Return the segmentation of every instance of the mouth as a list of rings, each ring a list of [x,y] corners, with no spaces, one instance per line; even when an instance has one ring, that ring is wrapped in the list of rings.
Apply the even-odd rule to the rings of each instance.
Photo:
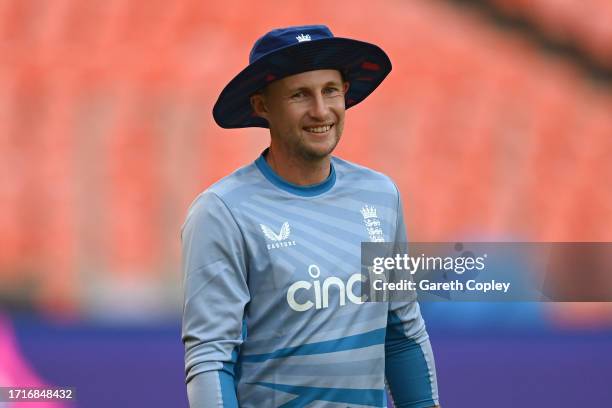
[[[321,135],[328,133],[332,128],[335,125],[332,123],[333,124],[324,125],[313,127],[303,127],[303,130],[310,133]]]

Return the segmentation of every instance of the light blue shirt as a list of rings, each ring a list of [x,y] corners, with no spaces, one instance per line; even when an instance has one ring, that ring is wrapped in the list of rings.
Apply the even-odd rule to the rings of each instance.
[[[362,302],[361,297],[361,267],[360,246],[362,241],[406,242],[406,238],[399,193],[394,183],[385,175],[334,157],[329,177],[322,183],[307,187],[290,184],[273,172],[262,155],[255,162],[236,171],[199,195],[191,206],[182,231],[184,286],[184,307],[182,336],[185,347],[186,378],[190,405],[194,407],[387,407],[386,383],[397,407],[430,407],[439,403],[433,354],[418,303]]]

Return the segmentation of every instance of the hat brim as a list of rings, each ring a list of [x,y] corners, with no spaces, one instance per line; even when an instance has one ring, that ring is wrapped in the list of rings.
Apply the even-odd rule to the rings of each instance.
[[[376,45],[356,40],[339,37],[328,38],[293,44],[276,50],[263,56],[249,65],[231,80],[221,93],[213,109],[213,116],[217,124],[223,128],[268,127],[268,121],[254,114],[250,102],[250,96],[263,88],[269,83],[288,76],[304,72],[321,69],[337,69],[341,71],[350,85],[345,97],[345,105],[347,109],[359,103],[375,90],[389,73],[392,67],[390,60],[384,51]]]

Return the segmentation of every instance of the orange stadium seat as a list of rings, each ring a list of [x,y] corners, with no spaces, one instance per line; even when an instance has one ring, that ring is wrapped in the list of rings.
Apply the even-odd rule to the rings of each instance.
[[[27,1],[0,2],[0,157],[9,177],[0,187],[0,281],[11,289],[36,281],[35,303],[79,311],[87,306],[87,282],[131,280],[162,283],[180,279],[179,231],[190,201],[214,181],[255,158],[268,142],[265,129],[221,130],[212,122],[211,109],[223,85],[244,66],[253,39],[270,27],[324,20],[338,34],[380,43],[390,54],[395,69],[369,102],[349,110],[340,156],[384,171],[395,179],[403,193],[411,239],[429,241],[462,238],[544,240],[612,240],[611,190],[603,181],[611,178],[612,91],[609,84],[597,87],[568,60],[550,57],[520,35],[498,28],[484,17],[449,2],[393,2],[372,14],[359,11],[372,4],[364,1],[312,2],[312,8],[294,4],[276,8],[274,2],[148,2],[146,10],[136,1],[82,2],[65,0],[52,7],[38,7]],[[558,2],[553,14],[551,1],[526,2],[495,0],[507,10],[551,21],[546,24],[585,42],[602,59],[612,47],[609,25],[585,25],[584,13],[598,21],[612,12],[606,1]],[[251,22],[249,17],[265,11],[266,19]]]
[[[612,3],[606,0],[567,0],[563,1],[553,0],[490,0],[510,15],[523,17],[543,28],[545,32],[555,38],[572,43],[585,50],[593,57],[612,69],[612,24]]]

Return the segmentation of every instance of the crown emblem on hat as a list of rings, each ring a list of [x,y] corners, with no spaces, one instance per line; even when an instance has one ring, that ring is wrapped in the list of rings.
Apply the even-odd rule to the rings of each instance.
[[[311,41],[311,36],[308,34],[301,34],[295,37],[298,41],[298,42]]]
[[[365,220],[371,218],[377,218],[377,211],[375,207],[370,207],[372,206],[365,205],[360,211],[364,219]]]

